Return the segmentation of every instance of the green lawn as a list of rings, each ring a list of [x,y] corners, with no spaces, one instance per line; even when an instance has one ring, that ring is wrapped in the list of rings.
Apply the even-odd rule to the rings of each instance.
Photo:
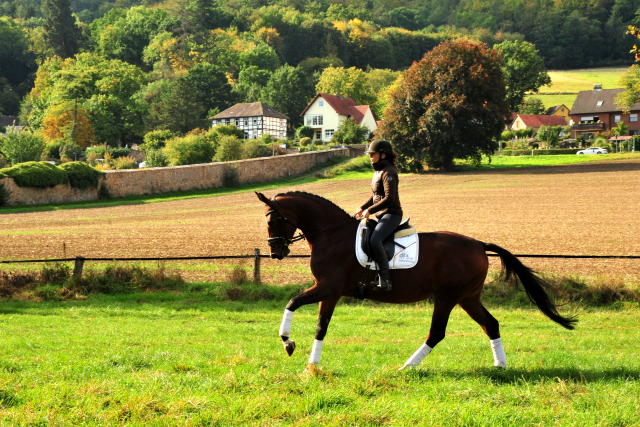
[[[36,303],[4,302],[0,305],[1,338],[0,359],[0,417],[3,425],[109,426],[114,425],[151,426],[240,425],[547,425],[576,426],[599,425],[636,425],[640,408],[640,354],[637,341],[640,310],[636,304],[610,309],[588,309],[581,312],[577,331],[565,331],[534,310],[499,307],[489,308],[499,321],[510,367],[505,370],[493,368],[489,341],[460,308],[452,312],[447,337],[416,370],[397,372],[397,368],[417,349],[426,336],[432,309],[427,303],[404,306],[361,304],[341,305],[336,309],[325,343],[320,371],[313,375],[304,373],[316,325],[317,305],[302,307],[294,317],[292,335],[299,347],[290,359],[286,356],[277,333],[285,301],[255,302],[217,302],[205,293],[184,294],[143,294],[123,296],[92,296],[88,301]]]
[[[546,109],[547,108],[563,104],[568,107],[567,108],[571,109],[575,101],[577,94],[563,94],[559,95],[543,94],[534,94],[532,95],[526,95],[527,98],[532,97],[539,98],[543,103]]]
[[[547,166],[556,166],[592,162],[613,161],[636,160],[640,160],[640,152],[638,153],[620,153],[601,155],[552,155],[530,156],[495,156],[491,157],[491,164],[487,157],[483,157],[482,164],[476,169],[502,169],[528,167]],[[463,166],[466,162],[457,163]]]

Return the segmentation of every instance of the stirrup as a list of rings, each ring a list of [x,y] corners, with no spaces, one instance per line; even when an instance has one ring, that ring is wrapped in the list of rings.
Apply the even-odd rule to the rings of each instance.
[[[386,280],[379,276],[378,275],[378,280],[375,280],[371,283],[374,288],[374,290],[378,290],[391,291],[392,289],[392,284],[390,280]]]

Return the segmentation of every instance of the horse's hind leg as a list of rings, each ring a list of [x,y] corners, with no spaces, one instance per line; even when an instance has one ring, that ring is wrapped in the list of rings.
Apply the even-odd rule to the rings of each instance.
[[[455,304],[448,301],[436,300],[434,306],[429,334],[426,341],[405,363],[400,369],[401,370],[409,367],[417,366],[445,336],[449,315]]]
[[[323,343],[324,338],[326,335],[329,323],[336,305],[339,299],[333,299],[329,300],[320,301],[318,321],[314,342],[308,364],[319,364],[320,362]]]
[[[295,349],[295,342],[288,337],[290,337],[291,327],[294,311],[301,306],[322,301],[331,297],[331,291],[326,287],[320,287],[317,284],[303,293],[291,299],[285,309],[279,332],[283,342],[286,351],[289,356],[291,356]]]
[[[499,329],[499,323],[488,311],[482,304],[479,296],[474,296],[463,299],[459,304],[469,315],[470,317],[480,325],[490,339],[490,341],[494,357],[494,366],[506,367],[507,365],[506,357],[500,336]]]

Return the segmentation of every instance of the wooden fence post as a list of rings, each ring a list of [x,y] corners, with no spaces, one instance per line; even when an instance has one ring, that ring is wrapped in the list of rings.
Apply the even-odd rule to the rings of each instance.
[[[260,250],[259,248],[255,248],[254,275],[254,283],[259,284],[261,283],[260,272]]]
[[[78,280],[81,278],[83,270],[83,266],[85,259],[84,257],[77,256],[75,260],[75,264],[73,274],[73,278],[74,280]]]

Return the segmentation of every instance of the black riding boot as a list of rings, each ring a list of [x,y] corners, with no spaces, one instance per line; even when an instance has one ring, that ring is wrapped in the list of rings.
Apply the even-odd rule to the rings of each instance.
[[[382,243],[377,245],[372,248],[375,254],[376,259],[379,269],[379,280],[375,280],[371,283],[375,290],[381,290],[392,291],[392,285],[390,280],[389,269],[389,263],[387,255]]]

